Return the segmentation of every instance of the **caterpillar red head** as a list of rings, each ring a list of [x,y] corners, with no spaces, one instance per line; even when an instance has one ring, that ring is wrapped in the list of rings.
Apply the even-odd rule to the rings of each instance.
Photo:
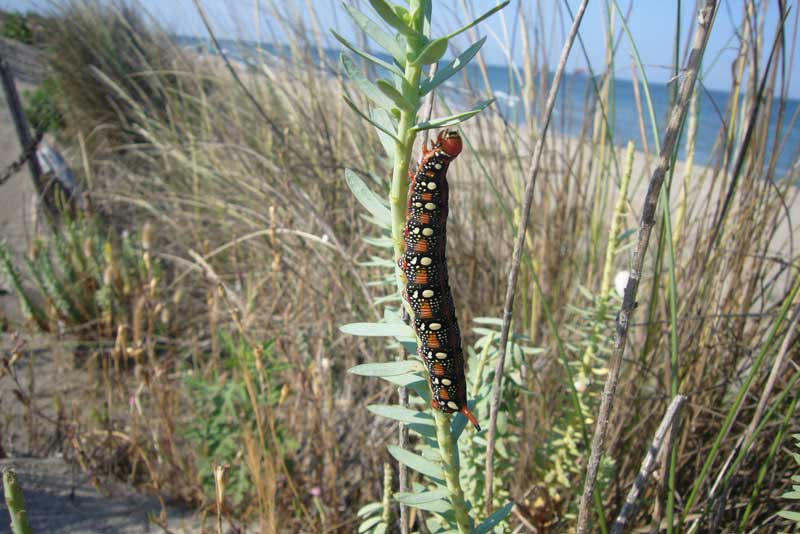
[[[457,130],[450,130],[444,129],[438,135],[436,141],[432,141],[430,150],[423,146],[423,155],[426,156],[429,154],[434,153],[438,150],[442,150],[450,159],[453,159],[459,155],[462,150],[463,146],[462,138]]]

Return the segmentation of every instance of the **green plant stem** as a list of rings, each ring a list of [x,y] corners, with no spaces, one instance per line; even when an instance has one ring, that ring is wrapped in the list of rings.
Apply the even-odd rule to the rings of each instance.
[[[7,469],[3,471],[3,482],[6,504],[8,508],[11,521],[11,529],[14,534],[31,534],[32,532],[25,507],[24,498],[20,487],[17,481],[16,473],[11,469]]]
[[[416,123],[417,109],[409,110],[401,110],[397,130],[399,142],[395,142],[395,151],[390,196],[392,228],[391,227],[395,265],[405,252],[403,233],[406,215],[409,163],[416,133],[412,128]],[[451,495],[451,501],[459,531],[465,534],[470,533],[470,521],[459,477],[459,470],[456,460],[455,443],[452,437],[450,424],[451,416],[435,409],[433,411],[436,427],[436,433],[445,472],[446,483]],[[403,97],[409,102],[419,103],[418,87],[424,65],[406,63],[404,74],[405,83],[401,84]],[[409,13],[417,13],[411,22],[411,28],[421,35],[424,27],[424,11],[421,0],[412,0],[409,5]],[[423,43],[419,40],[407,35],[407,57],[417,57]],[[404,290],[406,282],[401,271],[396,269],[397,286],[400,291]]]
[[[405,250],[405,245],[403,237],[403,229],[405,224],[408,189],[408,181],[409,163],[416,132],[412,128],[416,121],[417,115],[415,110],[401,110],[397,131],[397,136],[400,142],[396,142],[391,186],[390,191],[390,201],[392,224],[392,236],[395,264],[401,258]],[[404,72],[404,77],[407,83],[402,84],[402,94],[408,102],[419,102],[418,88],[423,66],[407,63]],[[410,4],[410,11],[419,13],[417,17],[412,21],[412,26],[416,31],[421,32],[423,27],[423,11],[420,4],[420,0],[413,0]],[[415,57],[419,50],[420,44],[408,36],[407,53],[408,57]],[[400,269],[396,270],[398,289],[402,291],[406,285]]]
[[[439,410],[433,410],[437,439],[442,461],[446,484],[450,494],[450,501],[453,507],[456,523],[460,534],[468,534],[472,531],[462,488],[460,484],[459,467],[456,461],[456,444],[451,433],[451,415],[443,413]]]
[[[706,456],[706,460],[686,502],[681,521],[685,521],[695,503],[700,489],[707,476],[718,453],[723,440],[727,435],[741,406],[745,396],[762,365],[771,347],[778,330],[786,318],[790,308],[800,288],[800,276],[797,276],[793,286],[782,307],[768,336],[763,345],[761,350],[755,359],[745,380],[740,388],[732,405],[729,409],[722,426],[709,452]]]
[[[383,499],[382,503],[383,507],[382,518],[384,523],[388,525],[392,524],[393,520],[392,506],[393,494],[393,471],[390,463],[386,462],[384,464],[384,478]]]
[[[764,479],[770,467],[773,467],[773,461],[785,433],[795,413],[800,395],[796,395],[785,413],[780,429],[771,446],[766,460],[763,463],[759,471],[758,477],[750,499],[738,527],[738,532],[743,532],[752,511],[754,503],[760,493]]]

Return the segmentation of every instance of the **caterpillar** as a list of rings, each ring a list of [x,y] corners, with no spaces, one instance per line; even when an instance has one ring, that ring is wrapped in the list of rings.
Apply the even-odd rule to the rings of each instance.
[[[466,385],[460,332],[448,280],[446,253],[446,227],[449,191],[446,175],[450,163],[462,151],[462,139],[456,130],[442,130],[429,149],[423,145],[423,154],[416,173],[411,173],[404,231],[405,252],[398,263],[408,282],[402,296],[413,312],[412,323],[418,338],[418,354],[428,370],[432,398],[431,407],[447,413],[461,412],[480,431],[477,419],[467,406]]]

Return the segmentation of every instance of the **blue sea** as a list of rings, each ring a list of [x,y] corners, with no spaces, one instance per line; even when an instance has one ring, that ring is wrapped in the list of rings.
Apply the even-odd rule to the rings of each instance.
[[[575,136],[581,134],[587,113],[593,113],[595,105],[594,96],[600,82],[583,72],[565,74],[551,126],[556,133]],[[771,110],[762,107],[760,113],[770,112],[769,149],[776,143],[781,147],[773,176],[767,177],[776,180],[786,178],[796,181],[800,178],[800,119],[791,124],[800,104],[796,98],[783,101],[782,119],[778,120],[780,104],[774,103]],[[719,160],[719,150],[714,148],[721,130],[727,126],[722,122],[729,104],[730,92],[702,87],[699,98],[695,158],[695,164],[714,166]],[[644,150],[634,82],[616,77],[613,88],[613,109],[605,110],[613,127],[615,145],[624,146],[630,140],[634,141],[638,150]],[[511,77],[508,66],[489,65],[487,69],[489,80],[499,112],[510,122],[524,121],[519,78]],[[225,39],[220,41],[220,45],[228,58],[249,65],[255,65],[262,61],[292,61],[285,47]],[[659,133],[663,137],[672,87],[665,83],[648,83]],[[217,54],[216,50],[208,39],[199,37],[173,36],[177,45],[204,53]],[[445,85],[447,96],[453,98],[454,102],[472,100],[466,93],[463,77],[459,74]],[[645,117],[644,128],[648,150],[652,153],[656,151],[644,93],[644,84],[639,81],[640,104]],[[483,88],[483,79],[476,64],[471,64],[465,70],[473,88]],[[327,65],[337,66],[340,50],[326,49]],[[680,141],[679,159],[685,159],[685,141]],[[547,95],[536,95],[534,106],[542,105]],[[742,139],[746,133],[741,130],[734,132],[735,139]],[[781,124],[777,141],[774,133]],[[541,110],[535,107],[533,111],[538,114]]]

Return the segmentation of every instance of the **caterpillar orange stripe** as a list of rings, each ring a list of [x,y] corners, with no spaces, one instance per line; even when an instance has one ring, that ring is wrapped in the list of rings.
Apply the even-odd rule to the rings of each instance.
[[[445,251],[449,193],[446,174],[450,163],[462,151],[462,141],[457,131],[443,130],[429,147],[423,147],[423,155],[416,173],[411,175],[404,233],[405,253],[398,263],[408,282],[404,297],[413,312],[413,325],[419,341],[418,354],[428,369],[430,387],[433,395],[431,406],[447,413],[461,412],[480,431],[477,419],[469,409],[467,403],[464,363],[460,334],[449,284]]]

